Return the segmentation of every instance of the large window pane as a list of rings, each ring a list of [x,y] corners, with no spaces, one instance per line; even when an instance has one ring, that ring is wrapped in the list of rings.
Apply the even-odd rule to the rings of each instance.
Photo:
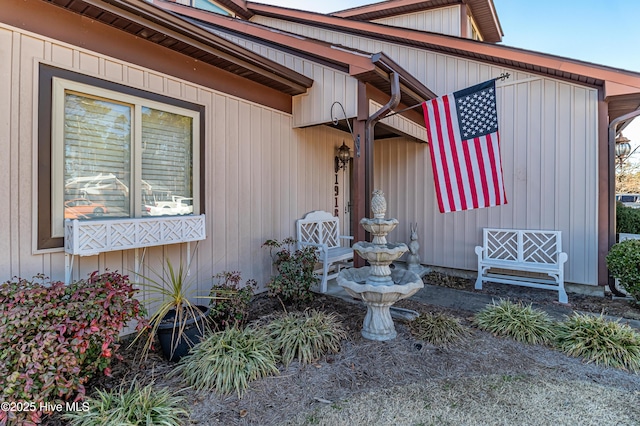
[[[142,107],[142,189],[141,187],[143,213],[151,216],[193,214],[193,172],[192,168],[193,160],[192,144],[193,136],[193,119],[190,117],[146,107]]]
[[[131,106],[66,92],[64,106],[64,176],[65,188],[64,195],[65,207],[64,218],[89,219],[107,217],[126,217],[130,216],[131,133],[131,124],[132,110]]]

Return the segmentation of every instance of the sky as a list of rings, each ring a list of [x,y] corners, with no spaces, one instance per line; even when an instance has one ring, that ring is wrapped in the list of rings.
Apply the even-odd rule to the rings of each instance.
[[[504,34],[501,44],[546,53],[552,54],[633,71],[640,72],[640,36],[637,30],[640,13],[640,0],[493,0]],[[327,13],[372,3],[376,0],[253,0],[262,3],[322,13]],[[622,133],[631,140],[632,148],[640,146],[640,116]],[[640,161],[640,149],[639,147],[633,161]]]

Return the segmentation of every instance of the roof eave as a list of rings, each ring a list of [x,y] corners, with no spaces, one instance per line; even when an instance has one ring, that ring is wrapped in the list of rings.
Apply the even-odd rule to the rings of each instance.
[[[201,56],[208,55],[219,59],[230,65],[226,70],[243,77],[262,81],[267,86],[287,94],[294,95],[305,93],[312,84],[313,80],[263,57],[203,30],[172,13],[146,1],[132,0],[77,0],[70,2],[66,0],[43,0],[75,13],[85,15],[126,32],[133,32],[137,37],[154,42],[153,37],[160,36],[173,39],[178,42],[190,46],[190,55],[201,61],[206,62]],[[185,51],[181,51],[169,43],[166,43],[165,47],[186,55]]]

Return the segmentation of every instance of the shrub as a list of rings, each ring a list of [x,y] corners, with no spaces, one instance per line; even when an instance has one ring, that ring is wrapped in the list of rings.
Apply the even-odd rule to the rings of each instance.
[[[636,209],[631,207],[626,206],[620,202],[616,202],[616,233],[621,233],[640,234],[640,209]]]
[[[496,304],[489,305],[475,315],[474,322],[479,328],[497,335],[506,336],[510,337],[518,341],[531,344],[548,344],[552,342],[555,336],[555,324],[546,312],[534,309],[531,305],[525,305],[512,303],[508,300],[501,300]]]
[[[35,410],[18,412],[0,411],[0,425],[3,420],[39,423],[43,413],[39,410],[40,404],[46,402],[56,404],[68,400],[84,398],[85,392],[84,384],[97,371],[110,375],[109,365],[119,346],[117,340],[120,332],[128,321],[135,319],[141,321],[142,309],[138,301],[133,298],[135,292],[127,277],[116,273],[92,273],[87,281],[82,280],[66,286],[61,282],[45,283],[44,277],[38,276],[31,281],[18,278],[0,285],[0,347],[3,351],[0,357],[0,376],[5,380],[0,395],[0,400],[7,402],[28,402],[34,404]]]
[[[216,282],[212,287],[209,296],[210,298],[209,311],[208,315],[210,320],[217,326],[222,329],[233,327],[242,328],[248,319],[250,303],[257,285],[256,280],[248,280],[243,287],[240,288],[241,272],[221,272],[213,277]]]
[[[181,374],[189,384],[197,390],[215,390],[221,394],[228,394],[235,391],[240,399],[248,386],[250,381],[278,373],[277,365],[277,357],[272,347],[270,339],[263,331],[248,327],[243,330],[236,328],[231,328],[214,333],[192,349],[189,356],[182,358],[179,364],[171,374]]]
[[[308,310],[303,312],[293,312],[283,314],[270,322],[266,327],[269,336],[273,339],[275,349],[279,352],[282,362],[287,367],[295,357],[303,364],[309,364],[329,352],[337,353],[340,349],[340,341],[347,337],[342,323],[337,319],[336,314],[313,310]]]
[[[283,302],[300,305],[305,304],[312,300],[313,296],[311,289],[318,281],[313,272],[318,259],[316,248],[312,246],[306,246],[301,249],[293,250],[297,240],[291,238],[287,238],[281,242],[274,240],[267,240],[262,247],[269,247],[270,252],[277,274],[273,276],[267,285],[270,296],[280,297]],[[279,249],[274,253],[272,250]]]
[[[63,418],[69,421],[71,426],[128,425],[141,425],[152,426],[156,425],[177,426],[184,424],[184,420],[189,414],[184,408],[186,402],[183,398],[173,394],[165,388],[155,389],[152,383],[143,387],[137,380],[133,380],[128,388],[122,385],[115,389],[108,391],[97,391],[96,395],[87,399],[84,403],[83,410],[71,411],[64,414]]]
[[[640,301],[640,240],[625,240],[612,246],[606,257],[607,266],[612,276],[619,279],[621,284],[626,291],[636,299],[636,301]]]
[[[636,372],[640,371],[640,334],[627,325],[605,319],[602,315],[596,316],[575,313],[558,325],[556,345],[558,349],[572,356],[583,357],[589,362]]]
[[[431,312],[426,314],[422,314],[413,320],[409,322],[409,327],[412,334],[419,339],[434,345],[446,346],[452,343],[468,334],[468,330],[455,318],[441,313],[432,314]]]

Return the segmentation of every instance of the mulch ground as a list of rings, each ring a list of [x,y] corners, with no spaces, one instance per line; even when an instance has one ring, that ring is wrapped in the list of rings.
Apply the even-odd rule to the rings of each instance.
[[[375,342],[363,338],[360,334],[366,306],[319,294],[308,307],[336,313],[349,333],[339,353],[329,355],[308,366],[294,362],[287,368],[281,367],[279,375],[255,381],[241,399],[234,395],[218,395],[214,392],[196,392],[187,388],[180,378],[167,379],[166,375],[175,366],[163,360],[159,353],[153,353],[145,360],[140,360],[136,348],[122,348],[124,359],[114,363],[112,378],[99,377],[90,383],[89,389],[109,389],[136,378],[143,382],[153,381],[158,386],[165,386],[185,396],[191,416],[184,424],[223,425],[323,424],[314,416],[327,406],[339,409],[364,395],[400,387],[450,380],[469,380],[480,377],[526,377],[536,380],[588,381],[599,386],[615,388],[617,392],[633,395],[640,401],[640,375],[584,363],[581,359],[569,357],[550,348],[520,344],[510,339],[496,337],[472,327],[472,313],[452,310],[410,300],[398,302],[397,306],[425,313],[443,312],[456,318],[471,330],[466,339],[447,347],[436,347],[417,340],[412,336],[406,321],[395,320],[398,338],[385,342]],[[574,309],[623,317],[640,314],[637,306],[626,300],[570,294],[570,300]],[[510,286],[488,286],[482,291],[528,303],[557,303],[557,295],[553,292]],[[251,321],[284,310],[277,299],[262,294],[254,297],[251,307]],[[473,292],[473,281],[432,273],[425,278],[426,283]],[[53,417],[48,424],[57,425],[65,424]]]

